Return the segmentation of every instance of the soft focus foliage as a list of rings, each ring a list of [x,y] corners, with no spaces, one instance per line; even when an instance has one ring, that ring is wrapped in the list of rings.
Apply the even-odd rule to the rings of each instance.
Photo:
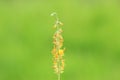
[[[54,19],[50,17],[51,12],[57,12],[60,17],[60,20],[64,23],[63,32],[64,41],[64,45],[67,49],[65,53],[66,65],[64,73],[62,75],[62,80],[120,80],[120,0],[1,0],[0,3],[0,80],[57,80],[57,76],[53,72],[51,68],[52,64],[52,57],[51,53],[52,47],[52,39],[53,29],[52,27],[54,23]]]

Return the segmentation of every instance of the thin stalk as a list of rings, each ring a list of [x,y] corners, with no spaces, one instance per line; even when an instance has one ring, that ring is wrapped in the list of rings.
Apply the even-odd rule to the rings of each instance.
[[[58,80],[62,79],[61,78],[61,68],[60,70],[61,65],[60,58],[60,54],[58,57]],[[57,48],[59,52],[60,47],[58,45]],[[59,38],[57,38],[57,43],[58,41],[59,42]],[[59,30],[59,26],[57,26],[58,31]],[[59,44],[59,43],[58,43],[58,44]]]
[[[61,37],[60,32],[61,29],[60,26],[61,25],[63,24],[60,22],[58,17],[56,13],[55,12],[50,15],[53,16],[54,16],[56,20],[55,25],[56,30],[55,35],[58,35],[56,36],[55,37],[56,45],[55,43],[56,48],[56,52],[58,52],[58,55],[56,63],[57,61],[57,72],[56,70],[57,74],[58,80],[61,80],[61,54],[60,56],[59,52],[61,48],[60,43],[60,35]],[[56,54],[56,53],[55,52],[55,54]]]
[[[59,72],[58,74],[58,80],[62,79],[61,78],[61,74]]]

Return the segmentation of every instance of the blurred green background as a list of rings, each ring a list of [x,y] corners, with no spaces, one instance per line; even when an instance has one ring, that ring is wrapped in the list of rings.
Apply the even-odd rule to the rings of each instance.
[[[63,30],[64,30],[63,35],[65,40],[64,45],[66,47],[65,58],[66,64],[65,71],[62,75],[62,80],[120,80],[120,0],[1,0],[0,3],[0,80],[57,80],[57,76],[54,72],[52,68],[52,58],[51,51],[53,47],[52,41],[52,37],[54,32],[53,26],[55,19],[49,15],[54,11],[58,13],[60,20],[64,23]]]

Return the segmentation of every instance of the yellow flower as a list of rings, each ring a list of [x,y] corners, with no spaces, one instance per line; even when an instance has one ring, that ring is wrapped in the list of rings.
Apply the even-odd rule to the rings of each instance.
[[[53,36],[53,42],[54,46],[52,50],[53,58],[53,67],[55,72],[59,75],[64,71],[64,54],[65,48],[61,48],[63,47],[64,38],[63,40],[62,34],[63,30],[62,32],[62,27],[60,27],[64,24],[60,21],[59,20],[56,13],[53,13],[50,15],[55,16],[56,20],[56,22],[54,26],[54,27],[56,30]]]
[[[58,58],[58,54],[56,53],[54,56],[55,60],[56,59]]]
[[[64,50],[60,49],[59,51],[59,55],[63,56],[64,54]]]
[[[52,54],[55,54],[56,52],[56,48],[54,47],[52,51]]]

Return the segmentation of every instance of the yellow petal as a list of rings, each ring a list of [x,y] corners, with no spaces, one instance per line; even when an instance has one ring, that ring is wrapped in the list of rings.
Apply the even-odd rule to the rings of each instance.
[[[59,51],[59,55],[63,56],[62,55],[64,54],[64,50],[60,49]]]

